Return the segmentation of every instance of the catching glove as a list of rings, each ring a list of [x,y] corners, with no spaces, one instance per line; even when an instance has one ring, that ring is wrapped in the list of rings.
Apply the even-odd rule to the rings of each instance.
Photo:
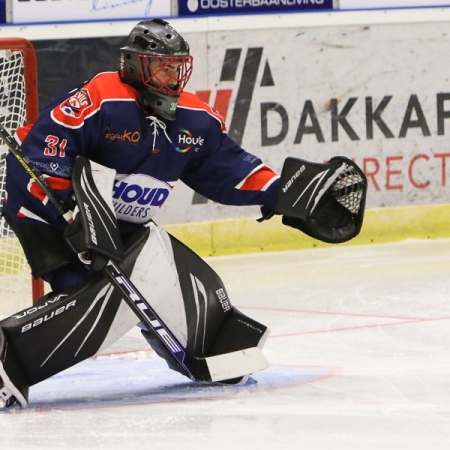
[[[367,188],[367,180],[364,174],[356,164],[346,157],[339,156],[333,158],[326,164],[314,163],[291,157],[286,159],[282,170],[278,195],[275,209],[277,213],[283,215],[282,221],[285,225],[295,228],[316,239],[329,243],[343,243],[358,235],[362,226],[364,213]]]

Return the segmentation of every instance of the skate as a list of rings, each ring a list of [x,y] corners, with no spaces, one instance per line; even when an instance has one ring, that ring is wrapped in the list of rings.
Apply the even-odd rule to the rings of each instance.
[[[5,387],[3,382],[0,378],[0,409],[3,409],[11,407],[18,403],[16,398],[7,387]]]

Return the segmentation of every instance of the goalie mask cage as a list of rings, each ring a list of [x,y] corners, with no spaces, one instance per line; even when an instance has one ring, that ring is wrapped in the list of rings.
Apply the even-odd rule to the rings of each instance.
[[[13,135],[18,127],[27,124],[34,123],[38,115],[37,80],[37,67],[35,50],[31,42],[22,38],[0,38],[0,120],[9,133]],[[2,297],[8,296],[29,295],[30,303],[35,301],[44,294],[43,281],[33,279],[28,265],[18,240],[1,215],[0,226],[0,280]],[[0,140],[0,185],[1,205],[2,207],[5,194],[5,185],[6,169],[5,158],[8,151],[7,145]]]

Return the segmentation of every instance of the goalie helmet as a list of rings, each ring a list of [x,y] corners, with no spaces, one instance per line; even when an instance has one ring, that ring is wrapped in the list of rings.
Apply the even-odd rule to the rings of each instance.
[[[177,103],[179,97],[191,76],[193,59],[189,52],[189,45],[183,37],[166,22],[160,19],[140,21],[131,32],[124,47],[120,48],[119,55],[119,76],[123,82],[132,86],[139,91],[139,102],[144,109],[152,109],[164,118],[171,120],[175,119]]]

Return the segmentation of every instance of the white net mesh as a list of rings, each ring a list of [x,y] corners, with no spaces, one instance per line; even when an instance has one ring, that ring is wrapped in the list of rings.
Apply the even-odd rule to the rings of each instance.
[[[20,126],[26,123],[26,95],[24,69],[24,59],[21,51],[0,50],[0,120],[5,128],[12,134]],[[1,214],[0,208],[0,279],[2,295],[13,295],[20,292],[21,296],[29,294],[27,302],[31,302],[31,281],[30,270],[18,241]],[[0,193],[2,206],[5,193],[5,157],[9,148],[0,140]]]
[[[357,214],[360,209],[364,191],[364,181],[362,177],[354,167],[346,164],[346,167],[335,181],[331,187],[332,193],[336,200],[349,210],[352,214]]]

